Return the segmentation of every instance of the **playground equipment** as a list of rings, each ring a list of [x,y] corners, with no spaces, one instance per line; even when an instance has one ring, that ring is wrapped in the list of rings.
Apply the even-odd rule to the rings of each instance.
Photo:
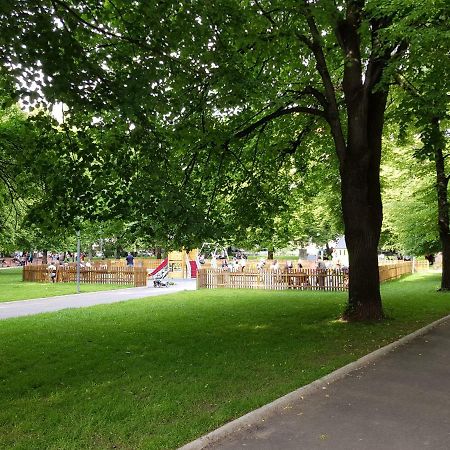
[[[205,258],[210,259],[213,257],[218,258],[227,258],[228,256],[226,248],[221,245],[214,243],[204,242],[206,243],[203,243],[201,248],[199,252],[199,255],[201,255]]]
[[[169,281],[167,278],[169,272],[167,267],[162,270],[156,275],[155,275],[153,283],[154,287],[168,287],[169,285]]]
[[[169,252],[168,257],[160,263],[158,267],[152,270],[148,269],[148,276],[155,281],[163,271],[167,271],[167,278],[196,278],[199,265],[198,258],[198,249],[188,251],[184,250]]]
[[[184,249],[180,251],[172,251],[168,253],[168,257],[160,263],[158,267],[152,270],[148,269],[149,277],[155,281],[163,271],[167,270],[167,278],[173,278],[184,279],[197,278],[198,269],[201,267],[204,262],[205,258],[209,259],[213,258],[227,258],[227,253],[225,247],[215,243],[204,243],[200,249],[193,249],[189,251]]]

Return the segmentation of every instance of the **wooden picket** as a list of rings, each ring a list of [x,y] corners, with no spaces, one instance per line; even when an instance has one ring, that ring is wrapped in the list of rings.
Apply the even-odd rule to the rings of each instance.
[[[143,267],[114,267],[104,268],[95,266],[89,268],[83,267],[80,271],[80,283],[105,284],[112,284],[131,285],[137,287],[142,286],[146,286],[147,280],[147,269]],[[46,266],[42,265],[30,265],[23,267],[23,281],[38,282],[51,282],[50,274]],[[77,268],[71,265],[66,266],[58,266],[56,273],[56,282],[77,282]]]
[[[342,270],[321,270],[309,269],[282,271],[258,270],[248,270],[233,272],[225,271],[221,269],[205,269],[201,268],[198,273],[197,284],[198,288],[236,288],[280,290],[289,289],[312,290],[341,291],[347,289],[348,281],[348,271]]]
[[[393,264],[386,264],[379,267],[380,283],[390,280],[399,278],[404,275],[413,273],[413,264],[410,260],[409,262],[400,262]]]
[[[197,288],[236,288],[281,290],[288,289],[332,291],[348,291],[349,275],[349,270],[328,269],[328,270],[307,269],[280,271],[245,269],[241,271],[232,272],[219,269],[202,268],[198,271],[197,282]],[[413,262],[401,262],[390,263],[379,266],[380,283],[399,278],[404,275],[420,270],[428,269],[428,263],[413,267]]]

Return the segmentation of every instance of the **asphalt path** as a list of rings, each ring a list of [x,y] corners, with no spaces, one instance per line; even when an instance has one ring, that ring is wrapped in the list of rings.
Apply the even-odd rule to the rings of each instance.
[[[445,320],[433,329],[373,361],[365,367],[351,372],[342,378],[316,389],[310,394],[296,398],[281,410],[274,411],[269,405],[255,420],[251,420],[252,412],[246,424],[228,435],[223,436],[219,442],[202,445],[189,444],[186,448],[205,448],[219,450],[234,450],[238,449],[255,450],[314,450],[318,449],[341,450],[450,450],[450,320]]]
[[[56,311],[69,308],[76,308],[87,307],[100,304],[107,304],[142,298],[164,295],[187,290],[196,290],[196,280],[173,280],[175,284],[168,287],[157,288],[153,287],[144,287],[121,289],[88,293],[84,293],[26,300],[0,303],[0,319],[4,319]]]

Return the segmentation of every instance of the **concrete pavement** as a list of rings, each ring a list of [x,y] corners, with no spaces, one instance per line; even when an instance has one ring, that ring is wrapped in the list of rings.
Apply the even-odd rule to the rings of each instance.
[[[0,303],[0,319],[4,319],[16,317],[56,311],[69,308],[75,308],[86,307],[101,304],[106,304],[147,297],[163,295],[188,290],[196,290],[196,280],[173,280],[175,284],[166,288],[143,287],[122,289],[60,296],[54,297]]]
[[[228,450],[244,449],[249,450],[311,450],[315,449],[352,450],[450,450],[450,316],[401,340],[402,345],[394,344],[381,349],[342,369],[312,384],[259,409],[183,447],[184,450],[203,449]]]

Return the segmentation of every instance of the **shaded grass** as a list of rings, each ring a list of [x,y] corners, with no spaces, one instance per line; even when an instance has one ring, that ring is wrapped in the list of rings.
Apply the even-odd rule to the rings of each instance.
[[[383,285],[384,308],[391,319],[379,324],[347,324],[336,321],[345,304],[346,294],[312,292],[225,290],[189,292],[116,304],[8,320],[0,322],[0,410],[0,448],[67,449],[91,448],[146,449],[174,448],[311,381],[450,312],[450,295],[436,292],[439,282],[438,277],[422,275]]]
[[[15,268],[13,269],[6,269],[0,270],[0,302],[12,301],[30,299],[44,297],[50,297],[76,293],[76,283],[44,283],[22,282],[22,268]],[[93,292],[123,288],[129,288],[129,285],[88,284],[81,283],[80,286],[80,292],[84,293],[89,292]]]

